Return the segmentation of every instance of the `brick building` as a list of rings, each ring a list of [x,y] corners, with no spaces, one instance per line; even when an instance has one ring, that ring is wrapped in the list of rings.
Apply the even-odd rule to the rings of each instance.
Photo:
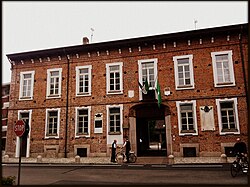
[[[9,100],[9,94],[10,88],[10,84],[6,83],[7,84],[2,84],[2,103],[1,101],[2,107],[2,128],[1,126],[2,131],[1,134],[2,132],[1,141],[1,148],[3,155],[5,152],[6,138],[7,132],[8,116]]]
[[[33,157],[40,155],[44,157],[71,157],[78,155],[83,157],[100,156],[109,156],[111,144],[115,138],[119,144],[123,144],[123,137],[128,136],[131,142],[133,150],[140,156],[165,156],[172,155],[181,157],[192,156],[219,156],[224,153],[228,154],[237,137],[241,137],[246,143],[248,139],[247,71],[248,67],[248,24],[239,24],[220,27],[121,40],[89,44],[85,37],[82,45],[71,46],[35,51],[12,54],[7,55],[12,67],[12,73],[10,93],[9,123],[7,137],[7,154],[14,157],[19,155],[19,139],[13,132],[13,126],[18,119],[25,119],[30,127],[30,133],[23,141],[22,156]],[[145,89],[147,84],[150,89]]]

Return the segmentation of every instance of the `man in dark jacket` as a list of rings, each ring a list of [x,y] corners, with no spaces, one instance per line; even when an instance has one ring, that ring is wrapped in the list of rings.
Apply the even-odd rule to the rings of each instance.
[[[125,143],[124,141],[123,147],[125,147],[125,151],[127,163],[129,162],[129,153],[131,149],[131,145],[129,140],[127,136],[125,138]]]
[[[117,141],[118,140],[114,140],[112,144],[111,158],[111,162],[116,162],[116,153],[117,143],[116,145]]]

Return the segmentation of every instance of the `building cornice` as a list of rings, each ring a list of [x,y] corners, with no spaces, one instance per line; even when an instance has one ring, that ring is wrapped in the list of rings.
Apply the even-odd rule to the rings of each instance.
[[[111,41],[81,45],[70,46],[55,48],[40,50],[26,52],[9,54],[6,55],[10,62],[11,63],[15,61],[22,61],[26,59],[31,59],[32,63],[34,60],[32,59],[50,58],[48,57],[55,56],[62,57],[71,54],[79,54],[83,52],[89,53],[92,51],[98,51],[105,50],[106,52],[112,49],[117,48],[127,47],[129,48],[133,46],[141,46],[145,44],[145,43],[153,45],[157,43],[162,43],[170,41],[175,42],[181,40],[186,40],[188,41],[193,38],[212,37],[216,35],[226,34],[228,35],[234,33],[248,32],[248,24],[239,24],[235,25],[232,25],[220,27],[209,28],[189,31],[179,32],[150,36],[134,38],[119,40]]]

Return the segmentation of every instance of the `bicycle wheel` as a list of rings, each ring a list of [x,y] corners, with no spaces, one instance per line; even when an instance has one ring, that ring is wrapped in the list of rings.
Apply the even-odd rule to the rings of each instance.
[[[130,153],[129,156],[129,162],[134,163],[136,162],[137,158],[135,154],[134,153]]]
[[[236,177],[239,171],[240,171],[240,167],[239,162],[238,164],[235,160],[231,165],[231,175],[232,177]]]
[[[122,157],[123,162],[125,157],[125,156],[122,152],[118,152],[116,155],[116,161],[118,161],[118,157]]]

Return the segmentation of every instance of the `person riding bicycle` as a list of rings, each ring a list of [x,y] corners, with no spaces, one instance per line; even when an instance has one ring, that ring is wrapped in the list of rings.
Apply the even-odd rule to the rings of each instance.
[[[238,138],[237,137],[237,141],[234,146],[233,149],[234,154],[238,154],[239,155],[239,159],[238,157],[237,162],[239,162],[241,158],[244,163],[247,159],[247,147],[245,143],[240,140],[242,139]]]
[[[129,140],[127,136],[125,137],[125,141],[122,147],[124,148],[125,146],[125,152],[127,163],[129,162],[129,153],[131,149],[131,145]]]

